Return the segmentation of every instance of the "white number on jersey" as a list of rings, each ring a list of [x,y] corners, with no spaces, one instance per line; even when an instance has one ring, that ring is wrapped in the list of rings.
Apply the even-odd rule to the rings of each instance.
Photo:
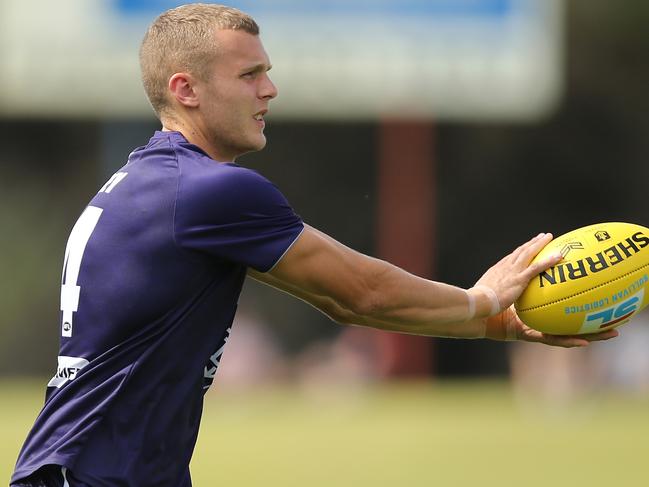
[[[129,174],[126,172],[118,172],[113,174],[110,178],[105,184],[99,191],[100,192],[109,193]]]
[[[66,246],[65,256],[63,269],[61,293],[62,329],[62,337],[72,337],[73,315],[78,309],[81,288],[77,285],[82,259],[87,244],[96,226],[104,209],[88,206],[81,215],[73,227]]]

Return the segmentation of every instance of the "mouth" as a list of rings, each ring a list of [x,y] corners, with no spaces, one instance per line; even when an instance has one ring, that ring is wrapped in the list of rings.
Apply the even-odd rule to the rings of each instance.
[[[264,115],[268,112],[267,108],[256,113],[253,117],[257,122],[263,125],[265,125],[264,119]]]

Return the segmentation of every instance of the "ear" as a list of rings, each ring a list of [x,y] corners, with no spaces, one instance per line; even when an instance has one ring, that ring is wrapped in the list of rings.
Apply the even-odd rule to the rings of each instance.
[[[171,76],[168,83],[168,87],[172,97],[183,106],[195,108],[199,105],[197,93],[194,88],[195,84],[195,80],[189,73],[176,73]]]

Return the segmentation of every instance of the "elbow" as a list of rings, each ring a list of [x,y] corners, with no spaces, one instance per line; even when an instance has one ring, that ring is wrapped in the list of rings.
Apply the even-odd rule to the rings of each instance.
[[[352,279],[345,280],[347,285],[340,289],[331,299],[335,304],[332,319],[338,323],[345,324],[366,325],[371,322],[381,319],[389,310],[393,302],[392,295],[389,291],[390,287],[386,283],[392,282],[389,274],[390,268],[374,266],[366,266],[370,268],[357,269]]]
[[[330,300],[325,304],[320,306],[320,311],[326,315],[333,321],[341,325],[366,325],[369,319],[377,314],[379,306],[376,299],[370,298],[367,295],[359,296],[353,298],[349,297],[344,300]]]
[[[380,318],[385,312],[389,304],[389,296],[387,292],[385,283],[389,280],[384,270],[377,272],[374,268],[372,273],[360,273],[361,277],[349,291],[341,304],[345,308],[355,315],[363,319],[367,319]]]
[[[336,323],[342,325],[361,325],[364,321],[361,315],[360,315],[349,307],[335,301],[331,301],[328,305],[320,307],[320,311],[324,313],[327,317]]]
[[[372,290],[365,290],[364,292],[358,293],[344,303],[344,307],[348,314],[361,319],[369,319],[377,317],[381,314],[381,310],[383,309],[381,297],[378,293]]]

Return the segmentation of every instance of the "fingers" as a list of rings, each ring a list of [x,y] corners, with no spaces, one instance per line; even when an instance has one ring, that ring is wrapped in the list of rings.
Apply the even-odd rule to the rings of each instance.
[[[477,281],[476,285],[483,285],[495,291],[501,309],[507,308],[523,291],[533,277],[543,271],[536,264],[530,270],[530,264],[533,259],[552,239],[552,234],[546,233],[541,233],[524,243],[485,272],[481,278]],[[558,261],[554,255],[551,259],[541,264],[549,267]]]
[[[544,335],[544,340],[541,342],[548,345],[561,347],[565,348],[586,347],[590,342],[582,337],[576,336],[566,336],[548,335]]]
[[[516,262],[528,266],[532,260],[553,238],[552,233],[541,233],[520,247],[521,250],[516,257]]]
[[[579,335],[556,335],[546,334],[533,329],[524,324],[517,315],[513,306],[502,313],[487,320],[485,337],[500,340],[507,340],[516,339],[524,341],[542,343],[548,345],[566,348],[581,347],[588,346],[591,342],[607,340],[617,337],[620,333],[615,329],[611,329],[598,333]],[[509,334],[510,328],[513,333]]]
[[[542,245],[539,249],[546,245],[551,239],[551,234],[541,233],[535,237],[526,242],[518,247],[512,252],[510,256],[517,262],[521,257],[530,247],[546,239],[548,235],[550,235],[550,239]]]
[[[559,263],[564,257],[558,252],[530,265],[525,271],[525,277],[531,280],[535,276]]]
[[[611,329],[606,331],[599,333],[583,335],[580,335],[580,337],[589,341],[590,342],[595,341],[599,341],[608,340],[619,336],[619,331],[615,329]]]
[[[537,342],[552,346],[556,346],[566,348],[583,347],[589,345],[591,342],[607,340],[617,337],[619,334],[618,330],[613,329],[603,332],[594,334],[578,335],[552,335],[539,332],[531,329],[526,329],[524,336],[524,341]]]
[[[524,341],[541,343],[547,345],[565,348],[583,347],[588,345],[589,341],[579,336],[565,336],[545,334],[532,329],[529,329],[525,331],[523,338]]]
[[[559,263],[564,258],[559,251],[554,252],[550,255],[537,262],[530,264],[530,263],[534,258],[552,239],[552,234],[545,234],[545,238],[543,238],[539,241],[535,242],[529,249],[529,252],[525,254],[525,258],[528,258],[528,266],[524,273],[524,277],[530,281],[535,276]]]

